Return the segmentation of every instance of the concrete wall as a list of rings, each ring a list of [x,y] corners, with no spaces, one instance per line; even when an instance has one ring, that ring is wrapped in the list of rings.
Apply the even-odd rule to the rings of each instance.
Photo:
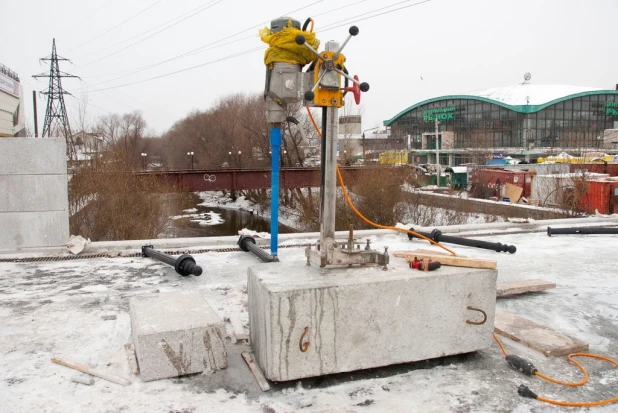
[[[566,217],[566,213],[562,213],[542,208],[534,208],[524,205],[468,198],[447,197],[427,192],[415,192],[407,194],[407,201],[414,204],[451,209],[458,211],[469,213],[481,213],[491,215],[514,218],[531,218],[536,220],[551,219]]]
[[[63,138],[1,138],[0,146],[0,250],[14,250],[23,248],[64,246],[69,239],[69,223],[66,154],[66,144]]]

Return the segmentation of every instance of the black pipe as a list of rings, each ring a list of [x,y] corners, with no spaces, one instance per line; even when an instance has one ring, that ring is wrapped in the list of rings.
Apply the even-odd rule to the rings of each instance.
[[[580,234],[584,235],[591,234],[618,234],[618,228],[587,227],[583,227],[577,228],[578,227],[568,228],[555,228],[547,227],[547,235],[551,237],[552,235],[561,234]]]
[[[264,262],[279,262],[278,258],[268,253],[261,248],[257,246],[254,238],[246,235],[241,235],[237,243],[242,250],[246,252],[251,252],[253,253]]]
[[[149,257],[160,261],[174,267],[176,272],[181,275],[186,276],[191,275],[200,276],[202,273],[202,268],[196,264],[196,262],[192,256],[186,254],[182,255],[177,258],[174,258],[166,254],[156,250],[154,250],[152,245],[142,246],[142,257]]]
[[[409,231],[414,231],[421,235],[438,242],[442,242],[491,250],[498,252],[508,252],[512,254],[516,252],[516,246],[478,240],[451,236],[443,235],[441,231],[437,229],[432,230],[431,233],[416,231],[411,227]],[[409,233],[408,235],[409,239],[418,238]]]

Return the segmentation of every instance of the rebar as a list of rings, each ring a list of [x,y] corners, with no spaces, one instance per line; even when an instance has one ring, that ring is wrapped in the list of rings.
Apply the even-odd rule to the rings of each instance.
[[[583,227],[561,228],[555,228],[547,227],[547,235],[551,237],[552,235],[561,234],[580,234],[584,235],[601,234],[618,234],[618,228],[587,227]]]
[[[195,259],[190,255],[184,254],[176,258],[156,250],[154,250],[152,245],[142,246],[142,256],[152,258],[174,267],[175,271],[179,274],[185,276],[191,275],[200,276],[203,270],[200,266],[196,265]]]
[[[238,245],[243,251],[247,252],[251,252],[263,261],[266,262],[277,262],[279,261],[277,257],[269,254],[257,245],[255,240],[253,237],[246,235],[242,235],[238,241]]]
[[[443,235],[441,231],[437,229],[432,230],[431,233],[416,231],[411,227],[409,231],[414,231],[421,235],[431,239],[437,242],[442,242],[478,248],[496,251],[497,252],[508,252],[512,254],[516,252],[516,246],[499,243],[490,242],[473,239]],[[409,239],[418,238],[411,234],[408,234]]]

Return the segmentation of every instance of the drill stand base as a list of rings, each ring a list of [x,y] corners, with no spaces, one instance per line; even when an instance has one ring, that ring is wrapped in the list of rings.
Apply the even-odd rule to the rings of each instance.
[[[388,270],[389,256],[386,247],[383,253],[367,248],[361,250],[360,245],[349,241],[347,242],[338,243],[332,239],[327,239],[324,241],[317,241],[315,248],[307,247],[305,251],[305,255],[307,259],[307,265],[313,264],[322,268],[327,267],[331,267],[352,266],[356,265],[361,266],[382,266],[383,270]]]

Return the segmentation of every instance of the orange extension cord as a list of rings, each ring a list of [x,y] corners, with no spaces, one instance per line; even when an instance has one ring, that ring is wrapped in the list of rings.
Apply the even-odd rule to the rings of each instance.
[[[573,353],[568,355],[568,359],[580,369],[584,375],[584,378],[578,382],[563,382],[544,375],[537,371],[535,375],[543,379],[553,383],[571,387],[576,387],[581,386],[588,382],[589,375],[586,369],[572,357],[587,357],[594,358],[606,361],[618,367],[618,362],[606,357],[599,355],[587,353]],[[545,398],[540,396],[536,396],[537,400],[556,405],[570,407],[587,407],[600,406],[618,402],[618,397],[594,402],[571,402],[559,401]],[[503,345],[495,334],[492,334],[506,358],[507,353]]]
[[[426,240],[432,244],[438,246],[452,254],[454,256],[458,256],[455,252],[435,241],[420,234],[419,233],[402,228],[381,225],[373,222],[368,219],[359,212],[353,204],[347,192],[339,167],[337,166],[336,170],[339,182],[346,200],[348,204],[355,214],[368,224],[377,228],[397,231],[407,233],[419,238]],[[306,107],[310,119],[318,135],[322,138],[322,135],[309,108]]]

